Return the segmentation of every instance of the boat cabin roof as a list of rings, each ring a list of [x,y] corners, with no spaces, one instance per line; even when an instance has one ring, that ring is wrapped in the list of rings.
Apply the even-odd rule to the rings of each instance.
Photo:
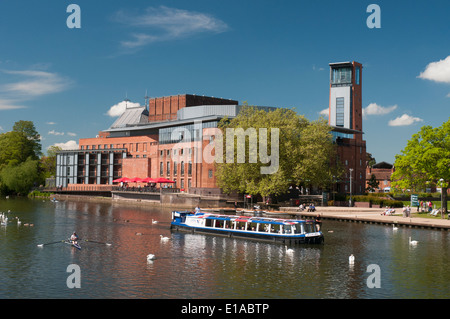
[[[283,219],[277,218],[255,217],[228,215],[212,214],[208,213],[198,212],[192,215],[193,217],[200,218],[220,220],[225,221],[248,222],[255,223],[274,224],[287,225],[291,224],[292,225],[300,223],[312,222],[308,220],[301,220]]]

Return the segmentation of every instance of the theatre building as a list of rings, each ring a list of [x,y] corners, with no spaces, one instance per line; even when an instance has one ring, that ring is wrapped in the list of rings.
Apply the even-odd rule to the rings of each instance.
[[[56,186],[63,187],[68,190],[87,185],[98,188],[107,185],[113,185],[113,181],[121,177],[157,178],[163,177],[177,182],[172,187],[197,195],[217,195],[222,194],[216,183],[214,161],[205,161],[202,155],[212,142],[219,122],[223,117],[234,118],[243,106],[234,100],[185,94],[148,99],[144,106],[126,108],[125,112],[106,130],[102,131],[95,138],[84,138],[79,140],[79,149],[60,151],[57,156]],[[352,193],[363,193],[365,188],[365,162],[366,146],[362,138],[361,65],[355,62],[331,63],[329,123],[333,131],[333,138],[338,147],[338,159],[345,168],[344,178],[336,179],[335,191],[348,193],[352,184]],[[275,109],[270,107],[258,107],[267,110]],[[350,185],[350,174],[352,174],[352,182]]]

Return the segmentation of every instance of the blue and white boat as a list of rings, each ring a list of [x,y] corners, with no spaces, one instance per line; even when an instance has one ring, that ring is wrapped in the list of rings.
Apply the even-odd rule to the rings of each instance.
[[[194,233],[206,233],[231,237],[236,237],[283,243],[284,244],[319,244],[324,242],[323,235],[313,220],[301,220],[259,217],[254,217],[216,214],[200,212],[180,211],[173,211],[172,215],[171,230],[186,231]]]

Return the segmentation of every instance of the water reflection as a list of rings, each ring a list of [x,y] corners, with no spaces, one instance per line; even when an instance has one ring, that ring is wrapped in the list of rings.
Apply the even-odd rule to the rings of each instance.
[[[106,202],[61,201],[55,204],[45,200],[0,200],[0,212],[11,210],[11,221],[17,216],[23,224],[12,223],[0,228],[0,269],[1,275],[0,298],[13,298],[446,298],[450,291],[447,283],[450,279],[447,269],[449,262],[449,236],[447,232],[399,227],[396,231],[387,226],[324,221],[325,244],[314,246],[291,246],[289,251],[282,245],[248,240],[170,231],[170,209],[127,206]],[[81,251],[64,244],[50,245],[40,249],[35,246],[39,243],[47,243],[67,238],[75,230],[83,239],[112,243],[112,246],[90,242],[83,242]],[[81,289],[67,289],[67,266],[73,263],[79,265],[82,272]],[[369,274],[366,269],[371,263],[380,266],[381,288],[367,288],[367,281]],[[409,236],[420,242],[415,248],[409,245]],[[149,263],[146,257],[151,252],[157,258]],[[348,257],[354,253],[355,263],[349,266]],[[170,237],[169,241],[161,241],[160,235]],[[24,223],[34,223],[35,227],[25,227]],[[159,221],[153,225],[152,219]]]

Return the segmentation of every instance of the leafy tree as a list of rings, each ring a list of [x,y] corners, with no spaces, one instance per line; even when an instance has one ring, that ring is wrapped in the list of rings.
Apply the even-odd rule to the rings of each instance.
[[[450,119],[439,127],[423,126],[418,133],[414,134],[400,154],[396,155],[395,165],[396,171],[390,176],[394,186],[404,189],[410,189],[417,192],[425,188],[428,183],[433,183],[442,188],[443,200],[443,211],[447,211],[447,190],[450,180]]]
[[[16,121],[13,127],[13,132],[18,132],[24,134],[29,142],[30,146],[31,147],[33,151],[35,156],[38,157],[41,155],[41,148],[40,139],[41,139],[40,135],[37,131],[32,121],[25,121],[21,120],[17,122]]]
[[[41,171],[43,179],[48,178],[55,175],[56,169],[56,155],[57,151],[63,150],[59,147],[55,146],[50,146],[47,152],[47,156],[42,156],[40,160],[40,163]]]
[[[310,122],[304,117],[289,109],[277,109],[269,112],[249,106],[244,106],[238,116],[231,120],[222,119],[218,126],[223,133],[223,144],[226,150],[223,161],[216,159],[216,174],[218,185],[226,192],[236,191],[265,197],[271,195],[276,195],[286,192],[290,185],[298,185],[302,184],[316,185],[324,187],[330,184],[334,176],[338,175],[329,164],[335,150],[331,140],[330,128],[324,120]],[[237,138],[227,133],[230,128],[234,132],[241,130],[246,138]],[[264,169],[271,165],[274,170],[264,173]],[[267,152],[261,152],[261,146],[266,146]],[[243,149],[245,153],[244,157],[238,152]],[[271,158],[269,165],[266,154]],[[220,143],[216,137],[216,143]]]
[[[377,181],[375,174],[372,174],[370,180],[369,178],[368,183],[367,181],[368,187],[367,186],[366,191],[371,192],[375,192],[375,190],[379,188],[379,181]]]
[[[30,158],[22,163],[18,165],[9,165],[3,168],[0,173],[0,178],[2,181],[2,186],[15,193],[22,194],[27,194],[34,185],[39,185],[42,180],[40,176],[39,169],[39,161]]]

